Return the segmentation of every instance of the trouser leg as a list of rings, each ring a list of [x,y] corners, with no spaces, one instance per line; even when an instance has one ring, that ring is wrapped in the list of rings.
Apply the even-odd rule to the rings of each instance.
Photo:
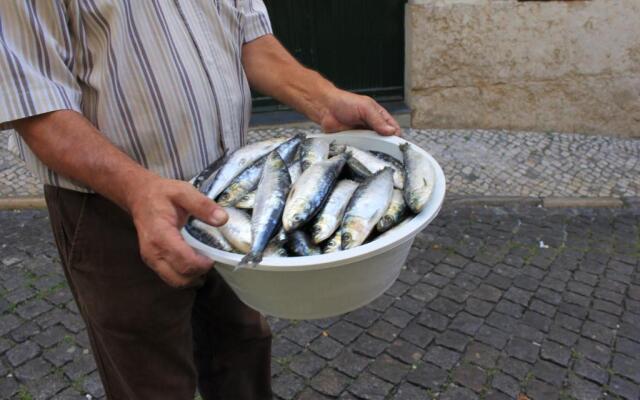
[[[108,399],[145,400],[149,399],[192,400],[194,395],[197,377],[193,357],[191,315],[197,288],[175,289],[168,286],[144,264],[139,255],[136,231],[129,216],[118,207],[98,195],[85,194],[47,186],[45,192],[52,226],[66,276],[88,330],[92,348]]]

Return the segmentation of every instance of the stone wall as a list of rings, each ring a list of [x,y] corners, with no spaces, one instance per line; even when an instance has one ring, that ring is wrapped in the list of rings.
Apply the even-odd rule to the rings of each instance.
[[[504,0],[411,0],[407,6],[406,19],[407,38],[406,99],[412,110],[412,126],[424,128],[498,128],[521,130],[575,132],[640,137],[640,0],[553,1],[547,2]]]

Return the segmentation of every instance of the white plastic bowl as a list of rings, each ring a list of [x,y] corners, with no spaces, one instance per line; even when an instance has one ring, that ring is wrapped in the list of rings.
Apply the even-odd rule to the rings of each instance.
[[[280,258],[267,256],[256,268],[245,268],[234,270],[241,259],[242,255],[222,251],[208,246],[195,239],[184,229],[182,233],[187,243],[216,262],[215,268],[244,303],[265,314],[288,319],[316,319],[340,315],[368,304],[388,289],[396,280],[405,262],[415,237],[421,231],[436,217],[445,197],[445,175],[434,158],[420,147],[410,144],[433,165],[436,178],[432,195],[422,212],[390,234],[353,249],[318,256]],[[312,136],[364,149],[384,152],[402,160],[402,154],[397,146],[407,141],[397,137],[382,137],[370,131],[347,131],[337,134]]]

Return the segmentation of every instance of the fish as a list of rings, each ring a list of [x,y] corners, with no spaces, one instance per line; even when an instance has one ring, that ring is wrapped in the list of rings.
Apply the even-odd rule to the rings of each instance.
[[[264,251],[272,237],[277,233],[281,225],[282,217],[288,193],[291,187],[291,181],[287,166],[285,162],[277,151],[273,151],[267,157],[257,190],[253,213],[251,219],[252,242],[250,251],[241,261],[239,266],[250,265],[257,265],[262,259]]]
[[[346,145],[337,143],[335,141],[330,144],[329,154],[329,158],[339,154],[344,153],[346,149]]]
[[[211,247],[217,248],[217,249],[229,252],[234,252],[233,246],[225,239],[220,230],[199,220],[192,218],[185,226],[185,228],[190,235],[199,241]]]
[[[217,173],[217,172],[221,165],[222,165],[228,160],[226,150],[223,155],[219,158],[210,164],[204,169],[193,179],[192,184],[197,190],[201,186],[204,181],[210,178],[213,174]]]
[[[248,214],[241,210],[231,207],[222,207],[228,213],[228,219],[226,223],[218,228],[224,237],[233,247],[236,251],[246,254],[251,250],[252,237],[251,226],[251,220]]]
[[[248,167],[264,156],[272,151],[285,141],[287,138],[274,138],[248,145],[238,149],[229,155],[216,174],[212,174],[210,177],[203,181],[200,187],[200,191],[206,194],[209,198],[214,199],[230,184],[233,179]]]
[[[412,220],[407,218],[395,226],[376,237],[374,241],[383,238],[388,237],[388,236],[393,234],[400,228],[404,226]]]
[[[337,230],[333,235],[326,243],[323,248],[323,254],[326,254],[341,251],[341,237],[342,235],[340,230]]]
[[[322,252],[319,247],[318,247],[312,243],[309,237],[304,231],[300,230],[296,230],[289,233],[288,236],[288,246],[291,253],[296,256],[304,256],[317,255],[322,254]]]
[[[263,252],[263,257],[288,257],[288,253],[283,244],[279,244],[272,242],[270,242]]]
[[[430,198],[434,188],[435,178],[435,172],[432,165],[427,158],[423,157],[407,143],[405,143],[399,146],[403,154],[405,185],[403,192],[405,202],[412,211],[417,214],[422,211]]]
[[[383,160],[392,164],[394,168],[398,170],[403,171],[404,167],[401,161],[390,155],[386,153],[378,151],[369,151],[377,157]]]
[[[392,199],[390,205],[376,225],[377,231],[381,233],[390,229],[402,221],[407,211],[407,207],[404,199],[403,192],[397,189],[394,189]]]
[[[327,239],[333,234],[340,225],[345,210],[351,197],[359,184],[350,180],[341,180],[336,185],[323,207],[318,213],[315,218],[311,228],[311,235],[314,243],[318,244]]]
[[[258,185],[267,156],[264,156],[248,167],[232,180],[228,187],[225,188],[216,200],[219,205],[224,206],[234,206],[246,194],[255,189]],[[297,134],[278,146],[276,150],[287,165],[291,163],[301,142],[305,139],[305,134]]]
[[[292,184],[296,182],[296,181],[302,173],[301,162],[302,161],[299,160],[295,161],[289,165],[289,172]]]
[[[366,177],[386,167],[392,168],[393,174],[393,180],[395,188],[402,189],[404,186],[404,182],[405,178],[403,173],[404,169],[398,170],[391,163],[384,160],[365,150],[359,149],[353,146],[347,145],[345,152],[349,154],[348,164],[351,169],[358,175]]]
[[[342,170],[348,157],[345,153],[324,161],[318,161],[304,171],[292,187],[289,193],[284,210],[282,218],[283,226],[286,232],[291,232],[301,227],[313,218],[317,212],[321,209],[332,190],[336,182],[338,176]]]
[[[235,205],[236,208],[245,209],[253,209],[255,201],[256,192],[255,190],[253,191],[248,193],[243,196]]]
[[[303,172],[316,162],[323,161],[328,159],[330,145],[330,141],[320,138],[307,138],[302,142],[300,154],[301,166]]]
[[[393,196],[393,171],[390,167],[385,167],[367,178],[356,190],[353,195],[345,212],[340,229],[342,234],[341,241],[341,249],[349,249],[361,245],[367,238],[385,212],[388,208]]]

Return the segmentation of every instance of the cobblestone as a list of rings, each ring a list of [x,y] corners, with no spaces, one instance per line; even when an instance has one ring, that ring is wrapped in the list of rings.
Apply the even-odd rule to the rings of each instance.
[[[276,399],[427,399],[428,393],[439,393],[439,398],[478,398],[504,400],[525,393],[531,399],[570,399],[607,398],[637,399],[640,388],[640,355],[638,302],[640,230],[640,210],[551,210],[535,208],[464,208],[446,209],[418,239],[402,279],[390,291],[375,302],[344,316],[318,321],[291,321],[269,318],[273,333],[273,374]],[[0,296],[6,303],[0,316],[0,398],[11,399],[20,390],[36,398],[100,398],[105,395],[88,349],[88,342],[82,321],[69,305],[70,297],[57,260],[45,213],[37,211],[0,212],[0,232],[11,251],[1,250]],[[467,240],[477,243],[477,252],[469,256],[457,252],[458,243]],[[612,280],[610,273],[625,275],[625,282]],[[492,259],[482,255],[483,264],[475,264],[479,254],[490,254]],[[540,249],[539,240],[552,244],[549,249]],[[434,246],[443,254],[426,256]],[[575,297],[565,298],[567,292],[588,300]],[[586,286],[595,288],[589,295]]]

